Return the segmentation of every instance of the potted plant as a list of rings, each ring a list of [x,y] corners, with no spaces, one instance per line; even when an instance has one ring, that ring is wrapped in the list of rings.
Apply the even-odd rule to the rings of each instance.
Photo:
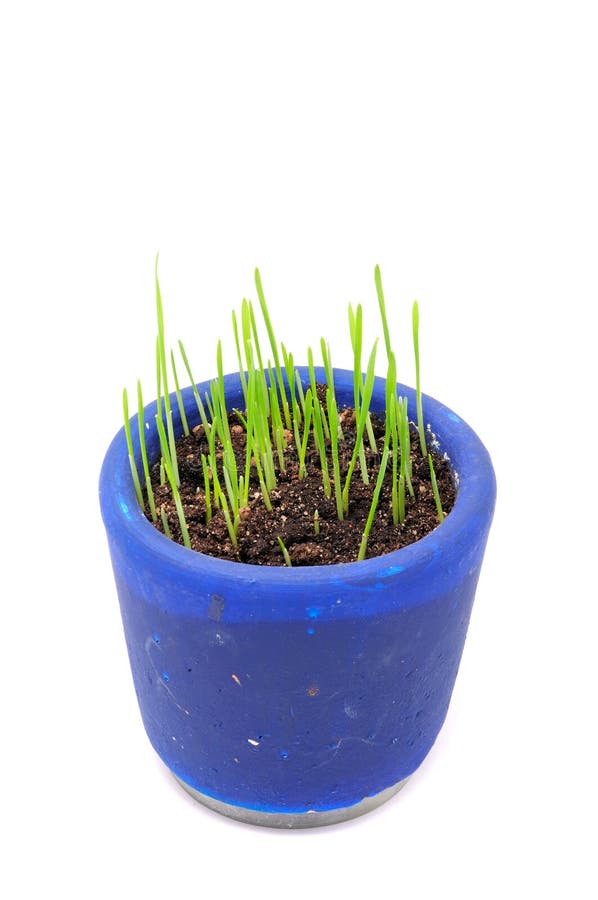
[[[240,372],[224,376],[219,344],[216,380],[195,385],[183,344],[178,346],[192,386],[181,390],[174,353],[167,358],[158,274],[157,400],[146,407],[138,385],[138,414],[130,418],[125,392],[125,424],[106,453],[100,479],[100,496],[135,687],[145,728],[153,747],[184,788],[207,806],[245,822],[286,828],[335,823],[373,809],[398,791],[427,755],[445,719],[459,664],[495,502],[495,479],[488,452],[460,416],[420,391],[417,304],[413,309],[416,389],[398,383],[379,270],[375,271],[387,363],[387,378],[374,377],[376,344],[362,368],[361,307],[348,309],[355,370],[333,370],[328,345],[322,341],[323,366],[296,367],[291,353],[276,341],[258,273],[255,280],[273,363],[261,349],[253,306],[244,301],[240,318],[233,317]],[[415,465],[420,473],[419,489],[437,518],[426,535],[408,544],[409,507],[417,508]],[[345,533],[351,533],[354,547],[347,561],[325,563]],[[302,496],[315,472],[320,501],[307,516]],[[268,556],[262,565],[238,560],[251,559],[260,534]],[[301,541],[289,524],[295,506],[303,517]],[[362,510],[357,529],[351,516],[353,506]],[[185,494],[184,473],[194,487]]]

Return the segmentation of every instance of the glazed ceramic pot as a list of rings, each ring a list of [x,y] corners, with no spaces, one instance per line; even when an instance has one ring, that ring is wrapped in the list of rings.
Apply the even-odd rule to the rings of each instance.
[[[116,436],[105,457],[100,480],[101,508],[107,533],[134,684],[145,729],[156,752],[185,789],[207,806],[245,822],[282,827],[299,827],[339,822],[367,811],[394,795],[427,756],[445,719],[463,649],[495,501],[495,478],[488,453],[472,429],[447,407],[424,396],[424,416],[454,472],[457,494],[453,510],[439,527],[417,543],[374,559],[329,566],[297,568],[255,566],[216,559],[187,549],[165,538],[146,520],[136,501],[123,430]],[[337,369],[334,383],[339,405],[353,405],[353,373]],[[148,455],[155,460],[159,453],[154,404],[146,408]],[[239,376],[225,378],[227,408],[244,406]],[[385,380],[376,379],[371,409],[384,411]],[[191,388],[182,395],[191,426],[198,421]],[[416,415],[413,389],[397,384],[397,394],[407,397],[412,418]]]

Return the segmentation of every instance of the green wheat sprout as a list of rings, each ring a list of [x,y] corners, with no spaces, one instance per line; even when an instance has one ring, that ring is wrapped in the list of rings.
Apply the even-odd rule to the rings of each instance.
[[[290,555],[288,550],[280,536],[278,536],[277,539],[284,558],[285,564],[288,567],[292,567],[292,563]]]

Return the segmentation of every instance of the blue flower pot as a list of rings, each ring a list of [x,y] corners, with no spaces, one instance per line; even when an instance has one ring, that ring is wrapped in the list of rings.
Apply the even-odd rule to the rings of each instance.
[[[116,435],[105,457],[100,480],[101,509],[107,533],[133,678],[144,725],[154,749],[187,791],[212,808],[243,821],[285,827],[327,824],[354,817],[380,804],[399,789],[427,756],[445,719],[462,653],[495,501],[495,478],[489,455],[477,436],[456,414],[430,397],[424,397],[424,415],[455,473],[458,490],[453,511],[435,531],[411,546],[362,562],[309,568],[261,567],[221,560],[188,550],[165,538],[146,520],[136,501],[123,429]],[[339,405],[353,405],[353,373],[337,369],[335,381]],[[149,456],[155,460],[160,450],[154,422],[155,403],[145,410]],[[238,375],[225,376],[228,407],[243,407]],[[372,409],[384,411],[384,379],[376,379]],[[197,422],[191,388],[182,393],[190,425]],[[412,419],[415,414],[415,394],[410,388],[398,384],[397,392],[407,398]]]

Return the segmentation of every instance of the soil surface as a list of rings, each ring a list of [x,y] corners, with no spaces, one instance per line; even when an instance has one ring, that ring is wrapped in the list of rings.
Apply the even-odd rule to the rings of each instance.
[[[232,545],[222,511],[215,509],[207,525],[201,453],[208,455],[208,444],[202,425],[177,442],[177,457],[181,482],[180,493],[193,550],[212,556],[251,564],[277,566],[286,565],[278,539],[282,538],[293,566],[322,565],[356,561],[363,531],[368,516],[380,463],[384,436],[384,423],[372,415],[372,424],[379,452],[374,453],[364,438],[369,484],[363,482],[358,462],[352,476],[348,516],[339,522],[333,489],[330,500],[325,496],[319,456],[310,438],[306,460],[307,476],[300,480],[298,459],[294,441],[289,433],[285,453],[285,472],[277,472],[278,486],[270,494],[272,510],[268,511],[263,501],[256,472],[253,465],[248,508],[241,510],[236,549]],[[411,444],[413,499],[406,492],[406,518],[402,524],[394,525],[391,504],[392,460],[388,464],[367,546],[366,558],[378,556],[415,542],[431,532],[439,524],[427,459],[422,457],[417,434],[413,429]],[[164,508],[173,540],[183,543],[174,502],[168,485],[160,485],[160,469],[157,463],[151,471],[156,508]],[[444,514],[449,514],[455,499],[455,487],[449,463],[431,450]],[[354,413],[350,408],[340,411],[344,440],[339,445],[343,485],[355,440]],[[232,413],[229,419],[232,439],[240,473],[245,470],[245,430]],[[161,519],[154,526],[163,531]]]

